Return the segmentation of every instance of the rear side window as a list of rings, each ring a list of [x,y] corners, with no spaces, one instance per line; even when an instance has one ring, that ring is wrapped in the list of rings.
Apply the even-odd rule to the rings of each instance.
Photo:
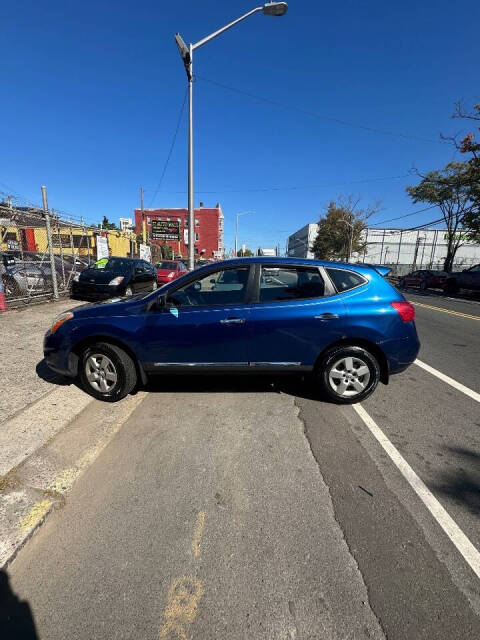
[[[335,287],[339,293],[352,289],[366,282],[365,278],[359,274],[354,272],[342,269],[328,268],[326,270],[328,274],[335,286]]]
[[[259,295],[259,302],[271,302],[315,298],[323,296],[325,288],[323,280],[318,270],[314,268],[304,267],[269,267],[262,266]]]

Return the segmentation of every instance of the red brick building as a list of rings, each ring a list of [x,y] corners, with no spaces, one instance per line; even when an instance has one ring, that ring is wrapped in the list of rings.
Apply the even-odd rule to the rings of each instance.
[[[188,210],[184,208],[157,208],[153,209],[144,209],[145,220],[148,238],[154,243],[162,244],[166,242],[172,249],[175,256],[180,255],[184,257],[188,257]],[[195,229],[195,240],[194,244],[195,256],[199,258],[218,258],[223,257],[224,251],[223,235],[224,231],[224,217],[219,203],[213,208],[204,207],[200,202],[200,207],[194,209]],[[135,209],[135,230],[138,235],[142,235],[142,213],[140,209]],[[167,225],[161,223],[173,223],[165,234]]]

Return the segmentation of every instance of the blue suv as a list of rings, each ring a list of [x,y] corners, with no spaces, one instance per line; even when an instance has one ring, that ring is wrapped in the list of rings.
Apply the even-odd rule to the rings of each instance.
[[[56,372],[77,378],[85,391],[101,400],[116,401],[130,393],[152,373],[182,372],[312,373],[324,397],[345,404],[362,401],[372,393],[380,380],[386,384],[390,374],[401,372],[414,361],[419,350],[413,307],[383,276],[389,270],[359,264],[259,257],[228,260],[208,265],[187,274],[151,293],[78,307],[57,317],[44,339],[44,352],[47,364]]]

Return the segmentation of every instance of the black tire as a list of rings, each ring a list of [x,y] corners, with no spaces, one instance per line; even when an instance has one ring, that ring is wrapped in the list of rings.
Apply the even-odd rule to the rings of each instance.
[[[84,349],[80,356],[79,363],[79,378],[81,386],[85,392],[100,400],[108,402],[115,402],[123,398],[133,391],[137,382],[137,374],[135,365],[131,357],[122,349],[114,345],[102,342],[91,345]],[[111,364],[108,368],[106,375],[112,374],[112,367],[116,376],[116,380],[109,389],[104,391],[94,386],[95,381],[91,381],[87,376],[87,368],[92,375],[92,360],[88,359],[95,355],[105,356]],[[98,387],[102,384],[100,380],[96,385]],[[105,384],[108,385],[110,381],[107,380]]]
[[[444,291],[446,295],[454,295],[458,293],[458,285],[456,281],[454,280],[447,280]]]
[[[380,379],[380,366],[375,356],[363,347],[355,346],[338,346],[330,349],[326,352],[317,366],[315,375],[322,394],[332,401],[338,404],[351,404],[363,401],[373,393]],[[334,383],[330,376],[333,369],[337,371],[337,379],[347,385],[343,395],[335,390]],[[346,368],[344,376],[340,377],[339,370],[343,375],[343,370],[339,364],[344,358],[352,358],[353,366],[351,374]],[[354,387],[355,381],[365,385],[363,391],[357,391]],[[368,369],[368,377],[366,372],[360,376],[356,372],[362,370],[365,365]]]
[[[3,276],[3,284],[4,292],[5,296],[7,299],[15,296],[15,295],[18,291],[18,287],[15,280],[14,279],[7,276]]]
[[[399,287],[401,288],[405,288],[405,283],[404,279],[400,279],[399,282]]]

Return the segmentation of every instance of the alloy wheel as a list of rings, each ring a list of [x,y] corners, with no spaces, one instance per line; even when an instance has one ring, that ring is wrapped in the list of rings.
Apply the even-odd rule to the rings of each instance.
[[[328,381],[331,387],[336,394],[342,397],[354,397],[365,391],[370,380],[370,370],[365,361],[360,358],[352,356],[347,356],[336,361],[328,372]]]
[[[105,393],[112,391],[118,380],[118,375],[115,366],[110,358],[103,354],[94,353],[88,357],[85,364],[85,372],[87,380],[93,389],[98,392]]]

